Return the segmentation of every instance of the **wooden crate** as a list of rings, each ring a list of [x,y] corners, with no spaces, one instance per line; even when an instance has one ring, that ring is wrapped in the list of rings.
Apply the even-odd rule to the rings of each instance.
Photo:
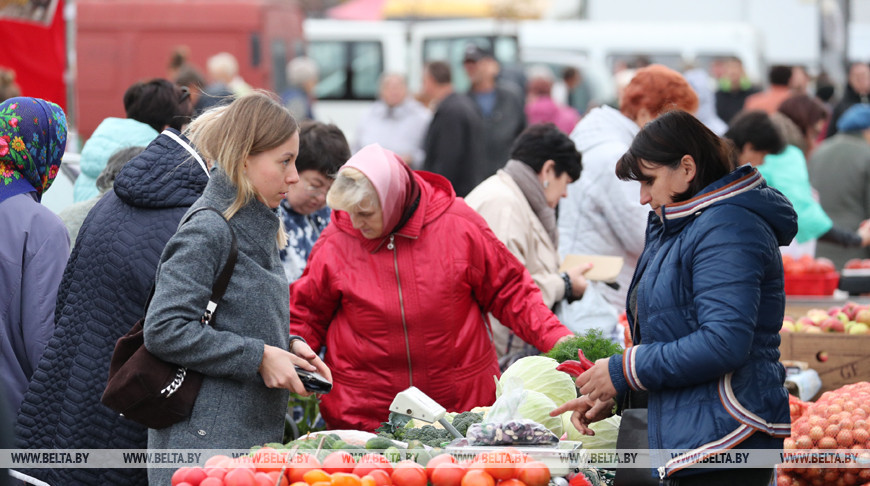
[[[864,381],[870,381],[870,334],[864,335],[831,334],[780,333],[782,340],[780,347],[781,360],[789,360],[804,361],[808,363],[809,367],[817,371],[822,381],[822,392],[836,389],[848,384]]]

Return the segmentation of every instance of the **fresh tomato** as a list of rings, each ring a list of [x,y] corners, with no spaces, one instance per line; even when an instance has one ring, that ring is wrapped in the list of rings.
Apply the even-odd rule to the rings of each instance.
[[[284,471],[289,483],[304,482],[303,477],[305,473],[314,469],[319,469],[321,466],[320,462],[312,455],[305,453],[299,453],[287,459],[287,469]]]
[[[449,463],[456,464],[456,459],[452,455],[444,453],[436,456],[430,459],[426,464],[426,469],[430,479],[433,471],[437,466],[443,463]]]
[[[323,470],[330,474],[341,472],[342,473],[353,473],[356,463],[356,462],[352,455],[345,451],[334,451],[324,458],[322,465]]]
[[[418,464],[412,461],[405,460],[396,464],[391,475],[392,482],[396,486],[426,486],[428,481],[427,475],[425,469]]]
[[[257,471],[264,472],[279,472],[283,470],[286,463],[286,453],[280,452],[270,447],[262,447],[253,453],[252,461],[255,466]]]
[[[521,481],[517,479],[507,479],[509,480],[505,480],[499,481],[498,485],[501,486],[527,486],[526,484]]]
[[[473,462],[482,464],[485,471],[496,480],[507,480],[515,477],[516,473],[513,462],[511,462],[511,454],[506,451],[501,450],[479,453]],[[477,469],[473,463],[472,469]]]
[[[232,469],[227,473],[223,481],[226,486],[256,486],[255,474],[249,469],[244,467]]]
[[[215,455],[210,458],[205,462],[204,466],[205,468],[214,467],[221,467],[226,468],[228,464],[232,463],[232,458],[225,455]]]
[[[484,471],[478,470],[469,470],[461,480],[461,486],[495,486],[495,481],[493,477]]]
[[[221,479],[214,477],[209,476],[201,482],[200,482],[199,486],[224,486],[224,483]]]
[[[376,469],[369,472],[368,476],[374,479],[377,486],[392,486],[392,480],[389,473],[382,469]]]
[[[186,482],[186,479],[188,472],[191,468],[189,467],[181,467],[174,472],[171,477],[171,486],[177,486],[179,483]]]
[[[519,465],[517,478],[528,486],[545,486],[549,483],[551,475],[548,466],[542,462],[538,461],[533,461]]]
[[[443,461],[432,468],[427,468],[430,475],[430,480],[433,486],[460,486],[463,477],[466,473],[466,470],[458,464],[447,461]]]
[[[361,477],[370,474],[372,471],[380,469],[386,471],[389,475],[392,471],[392,467],[388,459],[382,455],[370,453],[362,456],[357,464],[354,468],[353,473]]]

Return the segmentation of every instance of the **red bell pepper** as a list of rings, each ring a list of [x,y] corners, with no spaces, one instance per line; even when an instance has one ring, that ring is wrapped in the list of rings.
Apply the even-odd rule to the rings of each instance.
[[[571,360],[567,360],[559,364],[556,368],[556,370],[565,372],[572,376],[578,377],[584,372],[594,366],[594,363],[587,359],[584,355],[581,349],[578,349],[578,357],[579,361]]]

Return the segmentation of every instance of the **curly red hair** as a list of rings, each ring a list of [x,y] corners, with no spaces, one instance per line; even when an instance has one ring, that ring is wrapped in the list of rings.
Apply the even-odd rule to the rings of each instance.
[[[699,103],[697,95],[682,75],[678,72],[660,64],[654,64],[638,70],[624,91],[620,106],[620,111],[629,118],[636,120],[640,110],[645,108],[654,118],[666,112],[677,109],[693,113],[697,110]]]

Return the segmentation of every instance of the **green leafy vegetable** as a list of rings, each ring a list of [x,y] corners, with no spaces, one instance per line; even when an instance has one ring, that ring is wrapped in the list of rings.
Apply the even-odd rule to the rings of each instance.
[[[454,417],[452,424],[461,435],[465,436],[467,432],[468,427],[473,424],[482,422],[484,417],[483,413],[467,412],[463,412]]]
[[[552,400],[558,406],[578,396],[573,379],[566,373],[555,370],[559,363],[554,359],[542,356],[529,356],[520,359],[515,362],[506,370],[498,381],[496,393],[496,397],[500,397],[509,382],[517,379],[522,385],[523,389],[542,393]]]
[[[567,360],[578,360],[578,355],[577,350],[582,349],[585,356],[593,362],[599,359],[606,358],[623,352],[623,348],[604,336],[602,331],[598,329],[591,329],[583,335],[576,336],[556,345],[548,352],[543,355],[552,358],[560,363]]]

